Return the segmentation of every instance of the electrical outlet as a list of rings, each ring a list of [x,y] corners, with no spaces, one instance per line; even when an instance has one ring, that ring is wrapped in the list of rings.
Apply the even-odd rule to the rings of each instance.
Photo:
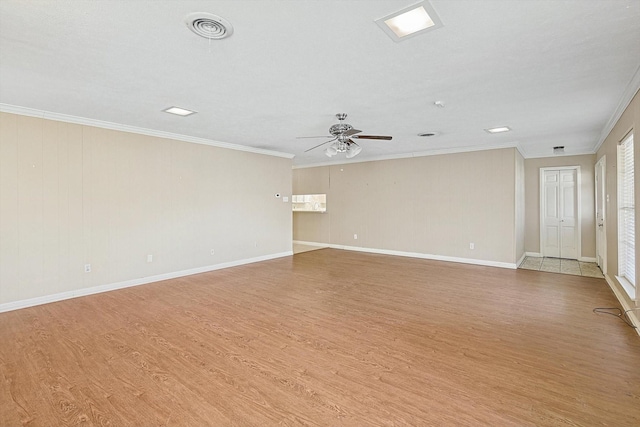
[[[153,255],[149,254],[148,256],[147,254],[147,262],[150,263],[153,261]]]
[[[354,240],[357,240],[358,239],[358,235],[356,234],[354,234]]]
[[[91,264],[85,264],[84,268],[84,272],[86,273],[90,273],[91,271]]]
[[[475,249],[475,245],[474,243],[470,243],[469,245],[469,249],[473,250]]]
[[[284,203],[288,202],[289,201],[289,197],[287,196],[283,196],[283,199],[282,199]]]

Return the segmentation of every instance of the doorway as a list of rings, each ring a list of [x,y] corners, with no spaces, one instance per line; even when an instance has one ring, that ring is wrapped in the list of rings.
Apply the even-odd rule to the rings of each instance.
[[[595,189],[596,243],[596,262],[604,274],[606,274],[606,196],[606,156],[602,156],[595,165]]]
[[[579,193],[580,183],[580,166],[567,166],[569,167],[540,168],[540,240],[541,256],[570,259],[577,259],[581,258],[580,209]]]

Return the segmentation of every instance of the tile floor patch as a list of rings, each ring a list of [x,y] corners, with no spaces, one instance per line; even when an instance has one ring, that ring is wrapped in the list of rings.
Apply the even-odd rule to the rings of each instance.
[[[588,277],[605,278],[599,268],[595,263],[583,262],[575,260],[546,257],[533,257],[527,256],[523,261],[518,268],[524,269],[566,274],[577,275]]]

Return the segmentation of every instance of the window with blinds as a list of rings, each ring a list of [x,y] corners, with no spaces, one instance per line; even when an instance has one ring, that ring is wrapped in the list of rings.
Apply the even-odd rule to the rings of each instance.
[[[633,134],[631,134],[620,143],[618,150],[618,274],[623,286],[628,285],[632,286],[630,294],[635,294],[635,212],[634,189],[634,147]],[[624,284],[624,279],[628,282]]]

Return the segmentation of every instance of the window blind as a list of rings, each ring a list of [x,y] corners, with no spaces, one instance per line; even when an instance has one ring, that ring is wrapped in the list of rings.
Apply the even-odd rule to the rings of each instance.
[[[634,189],[634,148],[633,133],[620,143],[618,150],[618,265],[618,272],[619,276],[623,277],[635,288],[635,212]]]

